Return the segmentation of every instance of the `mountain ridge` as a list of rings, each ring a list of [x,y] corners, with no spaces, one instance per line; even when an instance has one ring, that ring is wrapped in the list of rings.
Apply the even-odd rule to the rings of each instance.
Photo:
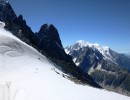
[[[128,79],[130,78],[129,76],[130,74],[130,59],[122,54],[120,54],[114,51],[107,47],[104,48],[97,44],[95,45],[87,42],[86,44],[84,41],[79,42],[81,43],[77,42],[74,44],[65,48],[65,50],[68,54],[72,56],[73,60],[77,66],[81,68],[84,72],[84,73],[88,73],[94,80],[104,88],[109,89],[109,90],[124,94],[126,95],[130,95],[130,90],[129,86],[130,84]],[[82,45],[83,43],[84,45],[84,46]],[[88,45],[89,43],[89,47]]]

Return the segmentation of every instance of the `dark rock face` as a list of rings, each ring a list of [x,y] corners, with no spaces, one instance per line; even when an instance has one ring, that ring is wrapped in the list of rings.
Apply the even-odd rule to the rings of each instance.
[[[6,25],[5,28],[6,29],[12,32],[12,33],[23,41],[27,43],[28,44],[33,45],[30,43],[34,43],[34,39],[33,38],[34,34],[31,29],[31,28],[26,25],[26,21],[24,20],[23,19],[22,15],[21,15],[17,17],[10,4],[8,4],[10,3],[4,0],[1,0],[0,3],[0,21],[5,22]]]
[[[52,57],[53,58],[55,57],[56,59],[60,59],[64,61],[67,55],[65,53],[63,49],[63,47],[61,43],[61,42],[57,29],[52,25],[50,25],[44,24],[41,28],[39,32],[37,33],[35,33],[37,44],[39,49],[48,54],[48,56]]]
[[[23,41],[32,46],[35,47],[36,43],[35,44],[35,39],[34,34],[29,26],[27,25],[25,20],[24,20],[22,15],[19,15],[17,18],[17,20],[16,18],[12,24],[11,30],[8,26],[6,28],[10,30],[12,33],[13,31],[14,36],[15,35]]]
[[[14,21],[12,20],[15,20],[17,18],[15,13],[12,8],[8,2],[4,0],[0,0],[0,21],[7,23],[5,24],[7,25],[12,22]]]
[[[61,69],[66,73],[73,75],[75,77],[83,82],[85,82],[85,81],[90,84],[94,86],[99,87],[94,81],[93,83],[93,79],[86,73],[83,73],[83,72],[80,68],[75,66],[74,62],[72,60],[71,56],[67,55],[64,50],[60,39],[59,34],[56,28],[52,25],[50,25],[44,24],[41,28],[39,32],[37,33],[35,33],[36,41],[38,49],[42,52],[41,53],[45,55],[58,65],[62,67]]]
[[[81,81],[81,82],[86,84],[86,83],[92,86],[96,87],[101,88],[97,83],[93,81],[93,80],[87,73],[83,73],[83,71],[78,67],[76,67],[72,60],[71,56],[67,55],[64,50],[60,39],[59,34],[57,30],[53,25],[49,25],[45,24],[41,27],[40,31],[36,33],[32,32],[31,28],[27,25],[25,20],[24,20],[22,15],[21,15],[17,17],[15,13],[10,5],[7,1],[1,0],[0,1],[0,21],[5,22],[5,29],[11,32],[16,36],[26,43],[34,47],[35,48],[48,58],[59,66],[61,66],[62,71],[73,76],[77,79]]]
[[[115,58],[116,62],[121,66],[125,66],[130,72],[130,58],[122,54],[120,54],[111,50],[110,49],[110,53],[113,58]]]
[[[94,68],[97,67],[98,62],[102,62],[100,61],[104,58],[103,57],[99,52],[100,51],[95,50],[97,51],[95,51],[92,49],[88,47],[83,47],[85,48],[81,49],[80,53],[81,55],[75,60],[78,62],[83,62],[78,65],[81,66],[81,69],[86,72],[93,66]],[[98,55],[98,59],[97,57]]]
[[[68,53],[68,54],[72,56],[73,60],[77,66],[81,68],[84,73],[88,73],[96,82],[104,88],[108,89],[109,90],[113,91],[130,96],[130,76],[130,59],[127,57],[112,50],[111,49],[103,50],[103,48],[99,49],[99,47],[95,46],[86,46],[86,43],[85,46],[81,46],[81,42],[80,44],[77,43],[71,46],[66,47],[65,49]],[[83,42],[82,44],[84,44]]]

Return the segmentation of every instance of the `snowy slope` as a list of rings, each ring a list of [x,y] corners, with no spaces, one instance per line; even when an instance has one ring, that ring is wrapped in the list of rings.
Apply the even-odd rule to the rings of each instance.
[[[52,63],[45,57],[36,51],[36,50],[22,42],[4,29],[3,27],[3,23],[0,23],[0,100],[118,100],[130,100],[130,98],[125,96],[120,95],[115,93],[97,89],[91,87],[74,84],[74,83],[64,78],[60,75],[55,73],[56,72],[51,69],[54,69],[60,72],[61,73],[58,69],[56,69],[53,63]]]

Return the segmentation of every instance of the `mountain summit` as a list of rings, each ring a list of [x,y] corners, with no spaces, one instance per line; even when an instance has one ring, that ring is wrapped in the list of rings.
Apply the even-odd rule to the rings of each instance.
[[[81,68],[84,73],[88,73],[96,82],[105,88],[120,93],[127,95],[130,95],[130,89],[129,87],[130,83],[129,78],[130,80],[130,58],[129,58],[122,54],[116,52],[112,50],[108,47],[103,47],[98,44],[93,44],[83,41],[80,40],[74,44],[65,48],[66,53],[72,56],[73,60],[73,61],[77,66]]]
[[[69,49],[65,49],[67,53],[71,52],[71,50],[78,50],[82,48],[86,48],[87,47],[93,49],[95,51],[97,51],[101,53],[104,57],[104,58],[108,58],[106,57],[110,56],[109,51],[110,50],[109,47],[105,46],[103,47],[96,43],[92,44],[93,43],[86,42],[82,40],[77,41],[74,45],[72,45],[65,48],[71,48]]]

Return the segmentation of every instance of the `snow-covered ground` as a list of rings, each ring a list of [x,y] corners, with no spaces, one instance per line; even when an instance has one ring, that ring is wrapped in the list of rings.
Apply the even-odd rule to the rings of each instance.
[[[65,78],[58,74],[53,70],[54,68],[61,73],[63,73],[62,72],[55,68],[54,64],[50,62],[47,58],[39,53],[34,49],[26,44],[22,42],[4,29],[3,27],[3,23],[0,23],[0,100],[130,100],[130,97],[125,96],[111,92],[105,91],[106,90],[101,90],[87,86],[78,85]]]

